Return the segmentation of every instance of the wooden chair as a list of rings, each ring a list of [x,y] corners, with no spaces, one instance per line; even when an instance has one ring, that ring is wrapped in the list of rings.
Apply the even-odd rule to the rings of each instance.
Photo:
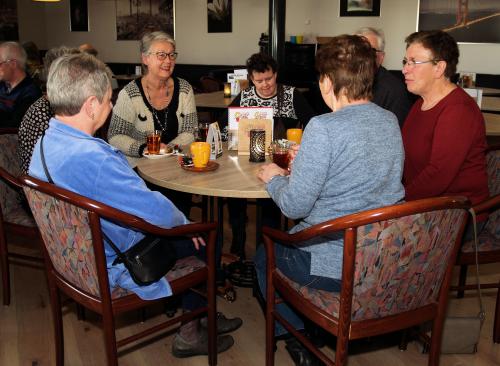
[[[200,83],[201,89],[203,93],[208,93],[222,90],[222,82],[219,80],[213,77],[209,76],[202,76],[200,79]]]
[[[139,218],[64,189],[28,176],[21,176],[21,180],[32,211],[39,226],[44,243],[44,251],[55,332],[56,354],[56,365],[64,365],[64,348],[62,318],[60,295],[61,292],[79,304],[101,315],[108,365],[118,365],[117,348],[183,321],[188,321],[208,312],[209,366],[217,365],[215,315],[216,311],[215,294],[215,255],[216,223],[192,224],[180,226],[173,229],[164,229],[150,224]],[[207,234],[207,263],[195,257],[190,257],[178,260],[174,267],[166,276],[174,295],[184,292],[195,286],[207,284],[207,306],[171,319],[133,335],[117,341],[115,333],[115,316],[156,303],[165,299],[148,301],[140,299],[137,295],[122,288],[110,288],[101,229],[101,218],[141,231],[163,236],[184,236],[192,234]]]
[[[40,250],[42,241],[36,223],[27,207],[23,205],[24,197],[20,183],[16,177],[20,174],[21,169],[17,155],[18,138],[16,129],[0,129],[0,145],[2,149],[0,156],[0,266],[2,278],[3,300],[4,305],[10,305],[10,263],[20,263],[28,265],[37,265],[42,268],[43,262]],[[12,241],[23,239],[23,244],[28,244],[27,248],[14,247]]]
[[[488,182],[490,194],[490,198],[474,207],[477,214],[489,212],[489,217],[487,222],[483,229],[478,235],[478,264],[500,263],[500,145],[488,147],[487,154],[487,162]],[[457,258],[457,265],[460,265],[460,269],[459,282],[458,286],[451,287],[454,290],[458,290],[457,297],[463,297],[465,290],[477,290],[477,284],[466,285],[467,267],[475,264],[475,252],[473,240],[463,243]],[[485,289],[492,288],[498,288],[493,334],[493,339],[495,343],[500,343],[500,283],[493,283],[481,284],[481,288]]]
[[[274,321],[278,321],[306,347],[327,365],[343,366],[347,361],[348,341],[403,329],[429,321],[433,321],[429,365],[438,365],[443,322],[445,317],[451,275],[465,224],[469,203],[464,197],[441,197],[414,201],[353,214],[319,224],[292,235],[274,229],[264,228],[264,240],[267,258],[266,349],[266,366],[274,365]],[[301,286],[284,276],[275,265],[273,242],[298,246],[310,239],[329,235],[335,232],[343,232],[344,243],[341,293],[334,293]],[[282,300],[311,321],[337,337],[335,361],[329,359],[301,334],[294,329],[274,308]]]

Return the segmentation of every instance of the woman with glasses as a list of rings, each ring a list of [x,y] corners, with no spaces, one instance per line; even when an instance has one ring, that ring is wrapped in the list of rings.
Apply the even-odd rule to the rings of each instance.
[[[456,42],[448,33],[441,31],[421,31],[409,35],[405,40],[407,45],[405,57],[403,61],[403,72],[408,90],[421,97],[415,103],[405,121],[402,131],[405,154],[404,181],[407,200],[446,195],[465,195],[475,204],[489,197],[487,182],[485,156],[486,140],[483,116],[475,100],[450,80],[455,73],[459,57],[459,51]]]
[[[178,145],[189,145],[194,139],[194,132],[198,124],[193,90],[191,86],[186,80],[172,76],[177,55],[175,48],[175,42],[171,36],[160,31],[145,34],[140,43],[142,65],[145,72],[144,76],[131,82],[121,90],[114,108],[108,133],[108,139],[111,144],[118,148],[129,157],[141,157],[146,148],[146,136],[154,130],[162,130],[162,147]]]
[[[161,148],[188,145],[194,141],[194,132],[198,125],[197,114],[193,90],[191,86],[186,80],[172,76],[177,55],[175,48],[175,42],[171,36],[161,31],[157,31],[143,35],[140,44],[142,65],[145,72],[143,76],[127,84],[120,92],[116,103],[114,107],[108,134],[109,143],[122,151],[129,160],[141,157],[147,149],[146,139],[148,134],[155,130],[161,130]],[[191,195],[154,187],[171,199],[174,204],[188,217],[191,205]]]

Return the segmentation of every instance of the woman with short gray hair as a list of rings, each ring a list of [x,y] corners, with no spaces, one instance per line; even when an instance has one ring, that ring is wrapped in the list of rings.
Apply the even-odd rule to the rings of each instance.
[[[42,96],[31,105],[22,119],[18,132],[18,154],[21,164],[22,173],[27,173],[35,144],[49,126],[49,120],[55,115],[46,96]],[[46,80],[51,65],[53,61],[62,56],[68,54],[76,54],[80,52],[75,48],[69,48],[65,46],[60,46],[48,50],[43,59],[44,67],[44,79]]]
[[[140,42],[141,60],[145,74],[140,78],[131,82],[120,92],[114,109],[108,134],[109,142],[130,157],[140,158],[147,148],[146,143],[146,136],[154,130],[162,131],[162,147],[178,145],[189,145],[194,139],[194,132],[197,127],[198,122],[193,90],[191,86],[186,80],[172,76],[178,54],[176,48],[174,39],[169,35],[160,31],[145,34]]]

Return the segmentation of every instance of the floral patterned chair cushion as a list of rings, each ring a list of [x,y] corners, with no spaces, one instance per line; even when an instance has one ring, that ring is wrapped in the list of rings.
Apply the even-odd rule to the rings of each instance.
[[[86,211],[68,203],[56,199],[43,193],[25,187],[25,191],[33,211],[54,269],[63,277],[75,286],[96,297],[100,298],[97,271],[88,216]],[[176,261],[174,267],[165,275],[169,282],[184,276],[206,266],[205,262],[193,256]],[[116,299],[131,294],[129,290],[117,287],[110,289],[112,298]]]
[[[429,212],[376,223],[359,227],[357,233],[356,255],[351,318],[355,321],[379,318],[411,310],[436,301],[449,258],[459,230],[455,224],[464,214],[463,210],[450,210]],[[298,292],[315,306],[337,317],[340,305],[340,294],[301,286],[287,278],[279,270],[277,274],[283,278]]]
[[[38,191],[25,187],[24,190],[39,228],[48,254],[55,271],[69,282],[91,295],[99,297],[99,286],[97,278],[97,270],[88,216],[86,211],[75,206]]]
[[[20,192],[12,188],[0,180],[0,203],[4,221],[24,226],[35,227],[36,224],[31,214],[23,204],[24,198]],[[4,134],[0,136],[0,147],[2,151],[0,155],[0,166],[13,176],[18,177],[21,171],[20,164],[16,151],[18,143],[18,136],[15,134]]]
[[[500,250],[500,210],[497,210],[489,215],[486,225],[478,235],[478,251],[493,251]],[[487,155],[487,161],[488,183],[491,197],[500,193],[500,150],[492,150]],[[462,249],[463,252],[470,253],[474,252],[474,243],[472,240],[463,244]]]
[[[185,276],[189,274],[206,266],[205,262],[194,256],[178,259],[174,266],[165,276],[167,281],[171,282],[177,279]],[[112,299],[117,299],[117,298],[132,294],[132,292],[120,287],[116,287],[111,289],[111,293]]]

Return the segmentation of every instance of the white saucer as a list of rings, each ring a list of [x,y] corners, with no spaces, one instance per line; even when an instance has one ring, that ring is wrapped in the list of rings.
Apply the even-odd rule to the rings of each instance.
[[[173,155],[173,152],[167,153],[166,154],[164,149],[161,149],[159,154],[153,154],[143,153],[143,157],[150,159],[158,159],[163,158],[167,156]]]

